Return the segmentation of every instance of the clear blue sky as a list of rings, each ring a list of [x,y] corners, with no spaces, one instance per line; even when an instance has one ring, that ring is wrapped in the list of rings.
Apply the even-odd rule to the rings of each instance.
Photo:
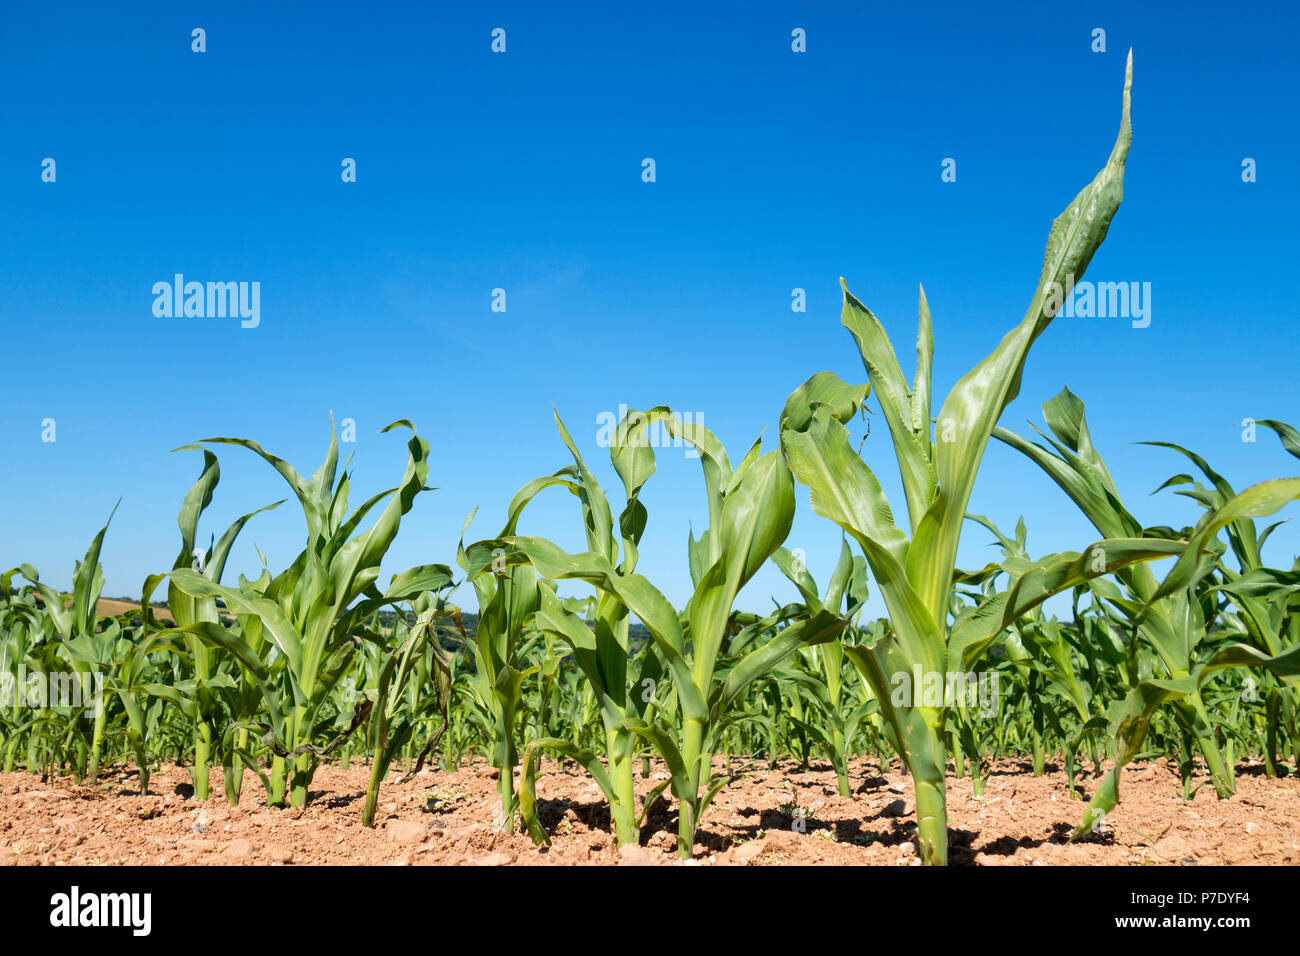
[[[785,396],[821,368],[864,381],[854,344],[839,323],[839,276],[886,324],[910,375],[918,283],[924,283],[935,319],[937,395],[990,350],[1027,308],[1051,221],[1104,162],[1117,132],[1125,51],[1135,48],[1134,137],[1123,205],[1088,277],[1152,283],[1152,325],[1135,330],[1126,319],[1059,319],[1034,348],[1019,398],[1002,420],[1016,429],[1065,384],[1086,400],[1094,434],[1132,508],[1148,525],[1192,522],[1197,509],[1169,493],[1147,494],[1185,464],[1170,452],[1132,444],[1162,438],[1198,449],[1239,486],[1300,470],[1268,432],[1244,445],[1238,424],[1244,417],[1298,420],[1295,317],[1300,138],[1295,121],[1297,13],[1292,5],[1119,4],[962,6],[741,3],[634,4],[344,5],[329,13],[286,4],[8,4],[0,40],[0,317],[5,345],[0,400],[0,565],[31,561],[52,584],[69,585],[73,562],[122,496],[104,551],[108,594],[137,594],[145,574],[167,570],[177,550],[176,509],[199,469],[199,454],[168,450],[211,434],[251,437],[310,473],[325,450],[330,414],[357,420],[354,500],[397,481],[405,460],[403,438],[377,429],[405,416],[435,443],[429,482],[390,554],[384,576],[416,563],[454,561],[456,536],[471,507],[481,508],[471,537],[495,535],[516,488],[569,462],[550,420],[554,403],[614,494],[619,486],[595,437],[599,412],[664,403],[700,415],[738,458],[763,429],[770,444]],[[971,506],[1009,528],[1024,514],[1035,553],[1085,547],[1096,536],[1047,477],[1005,448],[991,448]],[[645,493],[651,517],[640,568],[678,603],[687,597],[686,532],[706,515],[698,463],[668,449]],[[151,286],[181,271],[190,279],[261,282],[261,327],[229,319],[155,318]],[[245,450],[218,447],[223,477],[203,533],[288,492],[278,475]],[[302,548],[302,519],[292,502],[248,525],[227,573],[256,572],[258,544],[278,571]],[[838,531],[810,511],[804,491],[789,546],[803,548],[822,582],[838,554]],[[574,499],[551,491],[522,526],[576,549],[583,539]],[[864,453],[903,510],[884,426],[879,420]],[[744,596],[751,608],[793,593],[766,570]],[[961,555],[969,566],[993,556],[986,531],[971,525]],[[1288,567],[1300,536],[1283,528],[1266,556]],[[340,182],[342,158],[357,159],[358,182]],[[791,313],[792,288],[807,289],[807,313]],[[507,29],[506,54],[489,51],[494,27]],[[190,52],[192,28],[206,29],[207,53]],[[1241,182],[1242,158],[1258,161],[1258,182]],[[939,181],[943,158],[957,159],[957,182]],[[657,160],[657,183],[641,182],[642,158]],[[1107,30],[1107,52],[1090,51],[1092,28]],[[807,30],[807,53],[791,52],[793,28]],[[44,157],[57,160],[57,182],[40,181]],[[56,419],[57,442],[41,442],[42,419]],[[496,287],[507,290],[507,313],[489,310]]]

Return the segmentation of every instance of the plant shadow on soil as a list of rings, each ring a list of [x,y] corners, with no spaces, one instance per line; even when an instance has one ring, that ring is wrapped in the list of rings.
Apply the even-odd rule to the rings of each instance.
[[[395,776],[381,788],[374,829],[360,826],[368,772],[364,765],[320,767],[305,809],[268,809],[261,781],[246,774],[241,803],[233,808],[223,799],[221,770],[213,769],[211,800],[197,802],[188,771],[170,764],[152,774],[148,795],[139,795],[139,776],[131,768],[112,768],[95,784],[22,773],[0,774],[0,864],[284,865],[289,864],[540,865],[677,863],[676,801],[661,795],[639,829],[640,846],[616,849],[604,796],[580,767],[547,762],[536,784],[540,818],[552,841],[550,848],[537,848],[525,832],[505,833],[493,824],[500,807],[493,771],[477,759],[451,773],[427,768],[410,781]],[[1083,865],[1300,863],[1300,782],[1294,774],[1272,780],[1254,763],[1239,766],[1237,795],[1221,802],[1207,786],[1184,801],[1176,764],[1167,760],[1135,764],[1123,773],[1120,804],[1102,832],[1068,843],[1086,804],[1071,795],[1057,762],[1036,778],[1030,763],[1013,758],[991,766],[982,797],[974,795],[970,776],[948,778],[949,860],[954,865]],[[850,763],[851,796],[841,797],[833,769],[814,762],[805,769],[792,760],[754,765],[722,790],[702,820],[691,862],[708,865],[916,865],[912,783],[896,766],[858,758]],[[636,777],[638,803],[667,778],[654,762],[649,777]],[[1077,778],[1080,792],[1096,785],[1090,770]]]

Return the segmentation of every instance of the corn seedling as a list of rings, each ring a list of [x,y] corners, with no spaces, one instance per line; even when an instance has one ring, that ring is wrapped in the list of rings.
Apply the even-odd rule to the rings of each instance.
[[[1131,55],[1126,71],[1120,132],[1106,166],[1053,223],[1039,283],[1025,317],[980,364],[959,381],[945,401],[931,435],[931,368],[934,344],[928,305],[921,292],[916,376],[910,389],[882,325],[844,286],[843,323],[853,335],[890,432],[906,498],[909,534],[897,526],[876,476],[851,447],[845,425],[867,396],[868,388],[849,386],[830,373],[816,375],[790,397],[781,421],[782,444],[796,479],[810,488],[813,510],[839,523],[862,548],[889,612],[894,635],[872,647],[845,647],[877,694],[895,746],[915,779],[920,857],[927,864],[946,863],[945,738],[948,709],[941,698],[895,707],[889,697],[894,675],[915,675],[942,688],[948,685],[949,665],[976,661],[1008,619],[1013,620],[1049,596],[1089,576],[1083,556],[1057,556],[1038,567],[1022,569],[1012,599],[978,609],[956,629],[947,621],[957,548],[971,491],[986,446],[1002,410],[1016,396],[1028,351],[1060,310],[1062,288],[1085,271],[1121,202],[1124,165],[1131,140],[1130,118]],[[1095,545],[1107,557],[1099,573],[1161,555],[1141,542],[1127,539]]]
[[[369,635],[384,651],[369,710],[367,738],[371,751],[371,770],[362,820],[363,826],[372,827],[380,787],[395,757],[415,735],[421,723],[437,717],[438,729],[430,733],[409,776],[418,772],[447,729],[451,679],[448,659],[439,642],[439,621],[458,618],[459,610],[431,591],[417,597],[412,606],[415,622],[408,627],[400,617],[394,623],[391,645],[380,635]],[[445,579],[439,590],[451,587],[451,570],[444,567]]]
[[[324,704],[348,669],[357,646],[354,636],[376,612],[443,586],[446,568],[432,565],[413,568],[396,577],[384,593],[375,586],[380,563],[427,475],[429,445],[407,421],[396,422],[382,431],[402,426],[411,429],[406,470],[398,486],[370,498],[348,515],[349,474],[337,476],[338,444],[334,430],[325,460],[308,482],[287,462],[263,450],[255,441],[229,438],[205,439],[210,443],[231,444],[247,448],[271,464],[289,484],[304,510],[308,535],[307,546],[288,568],[273,578],[266,572],[255,582],[241,577],[239,587],[224,586],[191,569],[174,569],[169,578],[181,593],[197,599],[221,599],[238,620],[240,634],[205,619],[176,627],[173,632],[224,650],[239,661],[261,692],[267,715],[265,743],[275,756],[267,786],[272,804],[283,805],[287,789],[291,806],[304,807],[310,781],[326,752],[317,743],[325,728]],[[367,513],[386,498],[391,499],[370,531],[356,532]],[[246,761],[256,762],[246,750],[240,754]]]
[[[1300,479],[1281,479],[1256,485],[1237,495],[1221,480],[1216,497],[1204,499],[1212,508],[1188,537],[1188,546],[1162,584],[1144,564],[1115,571],[1127,594],[1122,595],[1114,585],[1096,585],[1099,592],[1120,612],[1158,655],[1167,677],[1139,682],[1113,716],[1117,753],[1115,766],[1093,798],[1079,832],[1086,832],[1118,802],[1119,770],[1140,752],[1153,710],[1167,703],[1174,707],[1186,736],[1194,741],[1208,766],[1218,796],[1229,797],[1235,789],[1229,764],[1224,761],[1201,696],[1200,683],[1215,670],[1238,663],[1258,664],[1285,675],[1295,666],[1277,652],[1241,645],[1241,650],[1227,650],[1206,663],[1197,663],[1197,648],[1208,629],[1208,618],[1218,611],[1199,586],[1218,563],[1217,555],[1205,556],[1218,532],[1226,527],[1249,553],[1258,550],[1253,518],[1272,514],[1300,494]],[[1043,434],[1053,451],[1000,428],[996,437],[1027,455],[1050,475],[1102,534],[1140,536],[1145,531],[1124,505],[1105,464],[1089,435],[1083,402],[1066,389],[1042,407],[1052,435]]]
[[[665,407],[629,414],[619,425],[610,453],[631,498],[619,526],[627,549],[628,531],[643,525],[644,512],[634,496],[654,468],[653,453],[643,431],[656,422],[700,451],[711,523],[702,536],[687,543],[695,590],[680,618],[669,601],[645,577],[616,569],[609,553],[593,551],[571,556],[544,539],[517,537],[503,542],[511,547],[507,560],[532,563],[545,579],[583,579],[614,599],[615,614],[623,608],[641,620],[652,634],[654,660],[646,657],[640,680],[660,667],[670,682],[674,707],[643,694],[645,717],[622,716],[620,727],[653,748],[666,763],[679,808],[678,855],[690,857],[699,818],[727,779],[712,776],[712,756],[745,688],[797,647],[832,639],[844,625],[827,612],[777,630],[774,619],[764,619],[735,635],[736,646],[755,645],[743,658],[723,658],[732,630],[733,604],[741,588],[781,544],[788,533],[794,510],[793,481],[779,452],[761,453],[761,443],[755,443],[734,471],[717,437],[698,424],[684,424]],[[555,630],[594,656],[589,678],[596,672],[595,657],[615,654],[616,638],[577,630],[573,620],[558,618]],[[627,705],[628,689],[605,678],[598,691],[605,703]],[[605,528],[613,525],[603,493],[593,513]],[[630,779],[634,753],[619,753]],[[614,676],[625,676],[626,646],[621,652],[624,664]],[[595,540],[612,540],[605,532]]]

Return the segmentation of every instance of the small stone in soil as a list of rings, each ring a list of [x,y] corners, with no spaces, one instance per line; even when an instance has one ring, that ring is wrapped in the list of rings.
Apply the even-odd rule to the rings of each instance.
[[[391,841],[401,843],[408,843],[422,841],[429,833],[426,825],[418,821],[390,820],[385,827],[387,838]]]
[[[246,858],[253,855],[254,848],[252,843],[246,839],[240,838],[227,843],[224,851],[227,855],[238,858]]]
[[[652,865],[652,861],[644,849],[638,845],[628,843],[619,848],[619,852],[620,862],[624,865],[647,866]]]

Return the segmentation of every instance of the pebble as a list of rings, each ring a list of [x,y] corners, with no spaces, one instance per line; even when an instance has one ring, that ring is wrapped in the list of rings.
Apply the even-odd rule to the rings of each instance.
[[[427,835],[428,829],[426,825],[419,821],[403,820],[390,820],[385,827],[387,839],[393,842],[403,843],[422,842]]]
[[[644,866],[653,865],[651,859],[643,848],[638,845],[629,843],[620,847],[618,852],[621,864],[625,865]]]
[[[252,856],[255,851],[253,844],[246,839],[239,838],[227,844],[223,851],[228,855],[237,858],[246,858]]]

